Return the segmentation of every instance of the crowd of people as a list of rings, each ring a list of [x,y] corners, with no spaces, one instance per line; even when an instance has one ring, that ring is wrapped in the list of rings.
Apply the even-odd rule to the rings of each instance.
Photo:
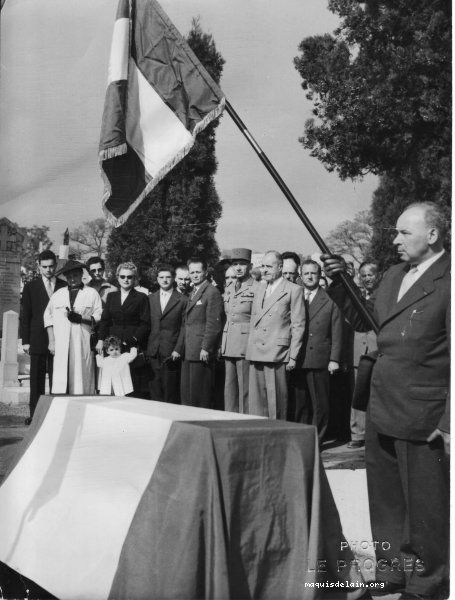
[[[252,277],[251,250],[237,247],[219,265],[214,276],[210,276],[204,259],[195,258],[176,268],[166,264],[158,267],[155,292],[138,286],[138,268],[131,262],[120,263],[115,272],[116,286],[106,281],[104,260],[94,255],[84,264],[70,259],[55,275],[56,257],[49,249],[41,253],[38,262],[41,276],[26,285],[22,297],[21,332],[25,351],[31,353],[31,391],[30,412],[32,417],[39,395],[43,393],[46,370],[49,374],[50,387],[53,394],[110,394],[119,389],[137,397],[279,418],[316,425],[321,443],[327,434],[346,442],[349,437],[349,414],[355,371],[354,346],[374,345],[374,333],[359,333],[355,344],[353,330],[344,319],[340,310],[327,294],[320,264],[310,259],[302,261],[296,252],[266,252],[259,276]],[[105,344],[113,336],[119,340],[120,355],[135,350],[130,369],[132,389],[106,384],[106,366],[101,370],[101,359],[112,355],[113,347]],[[359,267],[359,280],[365,298],[379,282],[378,266],[368,260]],[[364,426],[357,424],[361,417],[353,420],[352,448],[363,445]],[[38,349],[30,338],[31,330],[43,338]],[[330,420],[330,396],[333,404],[339,403]],[[258,321],[250,331],[252,314],[258,314]],[[90,281],[83,283],[84,271],[90,275]],[[38,323],[42,311],[44,322]],[[340,418],[345,420],[344,426],[339,425]],[[332,431],[326,432],[331,420]]]
[[[387,592],[403,591],[403,598],[441,597],[448,580],[448,474],[447,470],[449,361],[448,338],[450,260],[443,247],[446,224],[438,207],[430,202],[410,205],[398,219],[394,242],[402,263],[388,270],[381,279],[377,263],[368,260],[359,266],[359,294],[374,313],[379,327],[378,337],[360,315],[339,281],[338,273],[349,271],[349,265],[338,256],[322,256],[323,265],[309,258],[302,260],[296,252],[266,251],[258,272],[252,272],[251,249],[234,248],[210,279],[205,259],[194,256],[184,266],[161,265],[157,271],[157,289],[149,294],[138,288],[137,267],[128,261],[117,266],[115,286],[105,280],[103,258],[91,257],[86,264],[71,260],[56,275],[56,257],[49,249],[39,255],[40,276],[23,287],[21,329],[23,348],[31,356],[30,389],[30,419],[44,390],[47,371],[53,394],[116,394],[288,420],[316,426],[320,444],[330,436],[348,442],[350,447],[367,446],[366,458],[373,538],[383,543],[376,555],[386,566],[377,577],[387,583]],[[365,425],[365,412],[350,408],[360,355],[372,356],[371,398]],[[82,281],[85,268],[92,279],[85,286]]]

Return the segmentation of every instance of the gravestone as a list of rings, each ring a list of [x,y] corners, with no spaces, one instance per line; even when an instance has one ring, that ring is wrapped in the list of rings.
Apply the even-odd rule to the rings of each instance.
[[[20,307],[21,267],[21,259],[24,236],[14,223],[5,218],[1,218],[0,221],[0,334],[1,336],[2,318],[3,313],[12,310],[19,313]]]
[[[11,311],[5,311],[2,319],[3,327],[3,333],[1,349],[0,372],[0,402],[8,405],[13,404],[23,404],[28,403],[29,399],[30,390],[21,386],[19,381],[18,372],[18,359],[17,355],[18,341],[18,325],[19,317],[17,312]]]

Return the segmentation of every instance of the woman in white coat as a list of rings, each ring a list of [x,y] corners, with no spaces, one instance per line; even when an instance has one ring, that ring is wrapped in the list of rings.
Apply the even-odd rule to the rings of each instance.
[[[44,324],[47,329],[49,340],[49,350],[54,356],[54,373],[51,393],[56,394],[82,394],[91,395],[95,394],[95,363],[94,354],[90,348],[90,337],[93,324],[100,320],[102,312],[102,305],[100,296],[92,287],[83,287],[82,280],[84,265],[70,259],[58,274],[64,274],[68,282],[68,287],[57,290],[51,297],[44,314]]]

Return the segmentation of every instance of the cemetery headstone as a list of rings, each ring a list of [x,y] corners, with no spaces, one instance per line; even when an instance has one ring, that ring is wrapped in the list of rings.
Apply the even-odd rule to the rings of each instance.
[[[20,309],[21,267],[21,259],[24,236],[14,224],[6,218],[0,218],[0,329],[2,326],[2,316],[4,312],[12,310],[19,313]]]
[[[24,404],[28,403],[30,390],[21,386],[19,382],[17,353],[18,343],[18,326],[19,318],[18,313],[11,311],[5,311],[2,319],[3,327],[3,334],[1,348],[0,373],[0,402],[8,405],[13,404]]]

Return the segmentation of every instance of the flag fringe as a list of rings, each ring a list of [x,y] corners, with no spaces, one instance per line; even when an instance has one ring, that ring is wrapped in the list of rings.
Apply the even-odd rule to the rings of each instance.
[[[99,152],[99,158],[100,162],[106,160],[123,155],[127,153],[127,145],[128,144],[124,143],[117,146],[112,147],[104,149]]]
[[[179,162],[187,155],[195,143],[196,135],[208,126],[210,122],[219,117],[223,111],[225,106],[225,99],[223,96],[217,106],[200,121],[195,127],[192,134],[192,138],[185,147],[180,150],[170,161],[159,170],[137,198],[121,216],[117,218],[112,214],[106,206],[112,192],[110,182],[103,169],[101,167],[101,173],[105,184],[102,204],[104,213],[109,224],[117,227],[124,224],[130,216],[144,199],[153,189],[175,166]],[[127,153],[127,144],[123,144],[114,148],[110,148],[100,152],[100,162],[109,158]],[[103,157],[103,154],[124,146],[125,151],[109,156]]]
[[[226,103],[225,97],[222,97],[217,106],[204,117],[201,121],[197,123],[192,133],[193,137],[197,136],[211,121],[219,117],[222,113],[225,107],[225,101]]]

